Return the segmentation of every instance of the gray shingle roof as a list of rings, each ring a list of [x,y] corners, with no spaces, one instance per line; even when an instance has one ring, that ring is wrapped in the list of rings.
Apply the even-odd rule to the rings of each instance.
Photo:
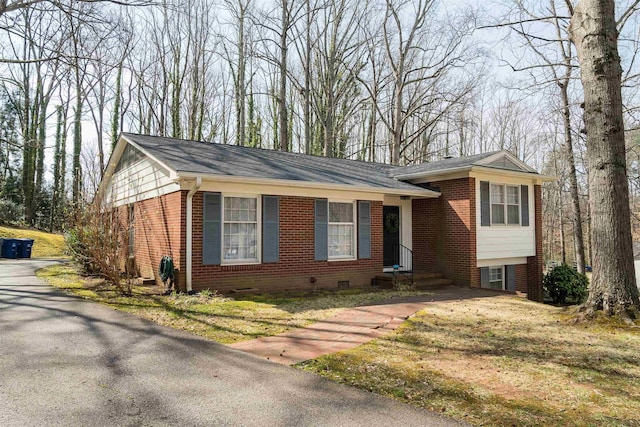
[[[274,179],[347,185],[400,190],[427,191],[417,186],[391,178],[392,172],[399,167],[389,165],[352,160],[322,157],[263,149],[151,136],[123,133],[124,137],[177,172],[200,174],[210,174],[265,179]]]
[[[446,159],[418,164],[411,165],[400,168],[394,171],[394,176],[400,176],[425,172],[432,172],[442,170],[453,169],[462,167],[471,166],[480,161],[500,152],[500,150],[463,157]]]

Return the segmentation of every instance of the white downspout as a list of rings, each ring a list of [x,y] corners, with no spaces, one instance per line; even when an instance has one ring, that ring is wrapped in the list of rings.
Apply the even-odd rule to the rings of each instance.
[[[186,203],[186,287],[187,293],[192,292],[192,255],[193,241],[192,237],[193,219],[193,196],[199,189],[202,183],[202,178],[198,177],[195,183],[188,193]]]

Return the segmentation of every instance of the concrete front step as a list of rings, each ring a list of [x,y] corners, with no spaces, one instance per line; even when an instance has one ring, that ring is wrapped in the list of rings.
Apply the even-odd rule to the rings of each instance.
[[[414,288],[423,290],[440,288],[445,286],[452,285],[453,281],[444,277],[443,273],[422,272],[413,274],[414,284]],[[385,274],[375,276],[375,285],[382,288],[393,288],[393,274]],[[402,284],[409,284],[411,275],[398,274],[397,281]]]
[[[414,272],[413,276],[414,280],[414,281],[426,279],[440,279],[444,278],[444,274],[440,273],[432,272]]]
[[[418,280],[414,281],[414,285],[415,289],[424,290],[436,289],[455,284],[451,279],[443,278],[435,278],[433,279],[428,279]]]

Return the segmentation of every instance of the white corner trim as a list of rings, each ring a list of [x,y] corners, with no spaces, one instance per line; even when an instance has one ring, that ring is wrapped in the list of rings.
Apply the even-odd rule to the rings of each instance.
[[[188,191],[186,202],[186,286],[187,292],[192,291],[192,259],[193,237],[192,233],[193,223],[193,196],[199,189],[202,183],[202,178],[197,178],[192,188]]]

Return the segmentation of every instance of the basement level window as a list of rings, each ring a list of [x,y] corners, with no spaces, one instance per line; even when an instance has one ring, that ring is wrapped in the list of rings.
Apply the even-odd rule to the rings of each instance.
[[[504,290],[504,267],[501,266],[497,267],[489,267],[489,288],[493,289]]]

